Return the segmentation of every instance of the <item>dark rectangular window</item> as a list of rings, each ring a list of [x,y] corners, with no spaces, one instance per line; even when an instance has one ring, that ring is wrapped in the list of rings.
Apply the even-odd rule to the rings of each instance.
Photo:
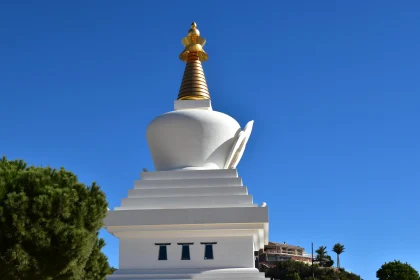
[[[214,258],[213,249],[213,245],[218,243],[214,242],[202,242],[201,244],[205,246],[204,255],[204,260],[213,260]]]
[[[213,245],[211,244],[205,244],[205,254],[204,259],[207,260],[214,259],[213,254]]]
[[[190,251],[189,244],[182,244],[182,253],[181,260],[190,260]]]
[[[167,246],[171,244],[172,243],[155,243],[155,245],[159,246],[159,251],[158,260],[167,260]]]
[[[165,245],[160,245],[159,248],[159,256],[158,260],[167,260],[167,246]]]
[[[182,249],[181,260],[190,260],[190,250],[189,245],[193,245],[195,243],[179,243],[177,244],[182,246]]]

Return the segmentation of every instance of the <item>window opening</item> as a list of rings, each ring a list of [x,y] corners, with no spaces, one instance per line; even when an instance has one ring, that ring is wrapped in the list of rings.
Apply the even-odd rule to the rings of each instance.
[[[159,248],[159,256],[158,260],[167,260],[167,246],[165,245],[160,245]]]
[[[181,260],[190,260],[190,245],[195,244],[193,243],[179,243],[177,244],[182,246]]]
[[[211,244],[205,244],[205,254],[204,259],[207,260],[214,259],[213,254],[213,245]]]
[[[190,260],[190,254],[189,245],[187,244],[183,244],[182,247],[182,253],[181,260]]]
[[[159,249],[158,260],[167,260],[167,246],[171,244],[172,243],[156,243],[154,244],[159,246]]]
[[[213,245],[218,243],[214,242],[202,242],[201,244],[205,246],[204,255],[204,260],[213,260],[214,258],[213,249]]]

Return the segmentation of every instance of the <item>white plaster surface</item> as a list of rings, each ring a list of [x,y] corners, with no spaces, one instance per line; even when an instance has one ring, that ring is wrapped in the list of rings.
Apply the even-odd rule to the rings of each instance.
[[[106,279],[257,279],[262,279],[265,275],[254,268],[254,251],[258,250],[268,243],[268,209],[253,203],[252,198],[235,170],[218,169],[212,170],[145,172],[141,173],[141,180],[135,181],[135,188],[130,190],[128,197],[122,200],[122,204],[113,211],[109,211],[104,221],[106,230],[120,239],[120,257],[119,270]],[[204,260],[204,246],[200,242],[218,242],[213,248],[214,260]],[[172,243],[168,248],[168,261],[158,261],[159,246],[154,243]],[[190,246],[191,260],[181,260],[181,247],[177,243],[195,243]]]
[[[209,99],[205,100],[175,100],[174,103],[174,110],[194,109],[212,110],[211,104],[211,100]]]
[[[241,186],[242,182],[241,178],[235,177],[229,178],[217,178],[185,179],[181,179],[159,180],[144,180],[135,181],[135,189],[162,188],[166,188],[195,187],[199,188],[200,187],[216,187],[237,186]]]
[[[173,170],[186,168],[195,169],[223,169],[234,142],[241,129],[237,121],[231,117],[223,113],[210,110],[192,109],[186,109],[169,112],[155,118],[149,125],[147,129],[147,140],[156,171]]]
[[[201,196],[179,197],[170,197],[148,198],[131,198],[123,199],[121,208],[132,209],[163,209],[168,208],[172,209],[185,208],[205,208],[235,206],[242,205],[246,207],[254,207],[252,201],[252,197],[247,195],[223,195],[221,196]]]
[[[243,280],[264,279],[264,273],[260,273],[257,269],[253,268],[218,269],[202,268],[197,268],[195,269],[172,269],[164,270],[160,269],[136,270],[119,270],[113,275],[107,277],[107,279],[122,279],[126,280],[149,279],[216,279]]]
[[[164,267],[167,269],[176,268],[227,268],[232,267],[245,268],[254,266],[253,247],[253,242],[252,237],[218,237],[217,239],[209,237],[195,238],[190,237],[188,238],[178,238],[174,239],[168,238],[134,239],[126,239],[120,241],[120,269],[158,269]],[[204,260],[204,245],[200,244],[202,242],[218,242],[213,246],[214,260]],[[159,247],[154,243],[172,243],[167,247],[168,261],[158,261],[158,255]],[[177,244],[181,242],[195,243],[190,246],[190,252],[191,260],[181,260],[181,246]],[[131,256],[140,254],[148,257],[146,258],[134,258]]]
[[[169,224],[173,225],[184,224],[207,224],[226,223],[230,224],[239,223],[268,223],[268,207],[258,207],[256,205],[253,207],[204,208],[164,209],[151,209],[123,210],[109,211],[104,221],[107,228],[111,226],[153,225],[165,225]]]
[[[171,171],[149,172],[141,172],[140,175],[142,181],[149,180],[158,180],[181,179],[200,179],[204,178],[208,179],[215,178],[237,178],[238,174],[236,169],[228,169],[224,170],[198,170],[190,171],[186,170],[185,172]]]
[[[147,180],[141,180],[135,181],[135,188],[129,192],[128,197],[123,199],[120,207],[114,210],[157,209],[178,209],[183,208],[187,209],[196,208],[206,208],[247,207],[257,207],[253,202],[252,196],[248,194],[242,183],[242,179],[238,175],[236,171],[226,170],[220,170],[192,171],[179,171],[163,172],[162,176],[158,176],[160,172],[145,172],[140,175],[150,178]],[[195,175],[196,171],[200,173],[201,177]],[[153,176],[147,173],[155,173]],[[153,195],[147,195],[148,192]]]
[[[128,197],[132,198],[139,197],[145,198],[160,197],[177,197],[200,196],[209,196],[216,195],[214,196],[227,195],[247,195],[248,193],[246,186],[233,186],[213,187],[209,187],[203,187],[197,188],[187,187],[169,188],[157,189],[153,188],[143,189],[135,189],[129,190]]]
[[[244,130],[239,133],[234,144],[233,145],[231,151],[225,164],[224,168],[236,168],[242,157],[245,150],[245,148],[251,134],[254,121],[249,121],[245,127]]]

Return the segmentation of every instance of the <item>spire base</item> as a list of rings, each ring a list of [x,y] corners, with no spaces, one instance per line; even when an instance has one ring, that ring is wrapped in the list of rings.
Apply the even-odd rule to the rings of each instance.
[[[207,110],[212,111],[211,100],[209,99],[204,99],[202,100],[175,100],[174,103],[174,110],[177,111],[177,110],[194,109]]]

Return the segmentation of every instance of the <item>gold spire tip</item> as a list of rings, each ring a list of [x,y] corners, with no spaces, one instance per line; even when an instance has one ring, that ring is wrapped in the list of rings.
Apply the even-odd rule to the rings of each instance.
[[[197,28],[197,26],[196,22],[191,23],[191,27],[188,32],[188,35],[182,39],[182,43],[185,47],[184,51],[180,54],[179,58],[184,62],[188,62],[188,54],[191,53],[196,53],[198,56],[200,61],[203,62],[207,60],[208,56],[206,52],[205,52],[203,48],[206,42],[205,38],[204,38],[200,36],[200,32]]]
[[[204,38],[200,36],[200,32],[197,28],[197,24],[193,22],[187,36],[182,39],[182,43],[185,47],[183,51],[179,56],[180,60],[187,63],[178,96],[178,100],[197,100],[210,99],[210,95],[208,89],[203,69],[201,63],[207,60],[208,56],[203,47],[207,41]]]
[[[191,25],[191,28],[188,32],[188,37],[200,36],[200,33],[198,29],[197,30],[197,25],[194,21]]]

